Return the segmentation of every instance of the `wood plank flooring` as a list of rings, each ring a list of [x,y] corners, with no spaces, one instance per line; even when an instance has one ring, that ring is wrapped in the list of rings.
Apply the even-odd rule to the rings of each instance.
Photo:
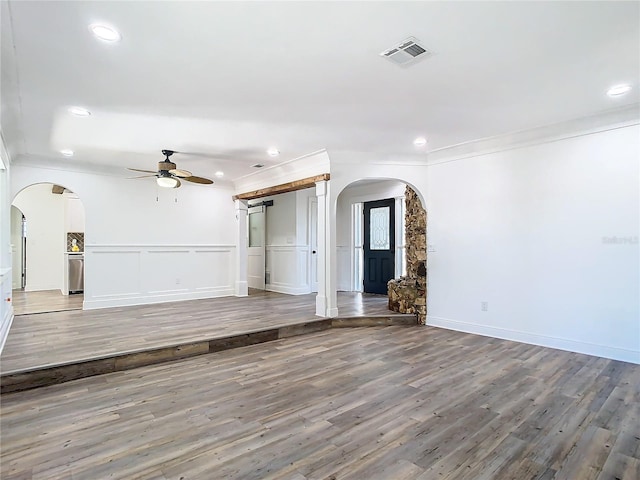
[[[84,294],[63,295],[59,290],[51,290],[27,292],[21,289],[16,289],[12,291],[12,304],[15,315],[19,315],[43,313],[74,310],[81,310],[83,307]]]
[[[375,327],[364,329],[336,329],[67,383],[3,396],[0,417],[0,466],[2,479],[192,479],[453,480],[511,479],[636,480],[640,477],[640,366],[617,361],[429,327]]]
[[[120,353],[135,352],[148,349],[181,345],[213,338],[221,338],[290,325],[318,319],[315,315],[315,294],[296,296],[253,290],[248,297],[230,297],[108,309],[68,311],[34,315],[23,315],[15,317],[0,359],[0,372],[4,373],[99,358]],[[391,313],[388,309],[386,296],[351,293],[340,293],[338,299],[340,316],[367,315],[387,315]]]

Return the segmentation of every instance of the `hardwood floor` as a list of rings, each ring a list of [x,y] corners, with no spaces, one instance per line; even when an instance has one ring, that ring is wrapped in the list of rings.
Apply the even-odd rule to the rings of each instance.
[[[450,480],[514,479],[637,480],[640,476],[640,366],[611,360],[435,328],[376,327],[364,329],[336,329],[153,366],[84,379],[25,392],[2,395],[0,467],[3,479],[197,479]]]
[[[4,373],[97,358],[115,354],[176,345],[264,330],[319,319],[315,314],[315,294],[295,296],[261,291],[252,291],[248,297],[228,297],[150,305],[93,310],[81,310],[17,316],[14,320],[0,359],[0,371]],[[388,309],[386,296],[351,293],[339,293],[338,305],[341,316],[364,315],[387,315],[391,313]]]
[[[12,291],[12,303],[15,315],[33,314],[74,310],[82,310],[84,294],[63,295],[59,290],[51,290],[27,292],[21,289],[16,289]]]

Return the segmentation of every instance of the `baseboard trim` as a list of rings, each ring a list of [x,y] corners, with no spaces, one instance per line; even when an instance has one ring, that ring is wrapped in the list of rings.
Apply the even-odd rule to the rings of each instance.
[[[265,284],[265,290],[273,292],[286,294],[293,295],[302,295],[311,293],[310,288],[308,285],[301,287],[291,285],[279,284]]]
[[[105,308],[129,306],[153,304],[191,300],[195,300],[231,296],[235,294],[234,287],[227,287],[214,290],[209,289],[201,291],[180,293],[167,295],[146,295],[119,297],[104,299],[88,299],[83,302],[83,309],[87,310]]]
[[[427,326],[439,327],[457,331],[536,345],[612,359],[636,364],[640,364],[640,351],[629,350],[605,345],[588,343],[569,339],[547,336],[483,325],[429,315],[427,319]]]

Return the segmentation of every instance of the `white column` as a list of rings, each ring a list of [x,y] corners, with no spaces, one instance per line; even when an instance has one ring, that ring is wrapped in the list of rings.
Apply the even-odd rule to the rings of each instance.
[[[237,241],[236,255],[235,296],[248,296],[247,268],[247,257],[248,253],[247,242],[247,223],[248,201],[244,200],[235,200],[236,219],[238,236]]]
[[[318,293],[316,297],[316,315],[323,317],[336,317],[338,314],[337,303],[336,280],[335,270],[336,266],[335,243],[335,235],[332,239],[332,233],[335,229],[335,213],[333,216],[333,222],[331,222],[330,193],[330,187],[329,182],[325,181],[316,182],[316,194],[318,202],[318,224],[317,228],[318,248]]]

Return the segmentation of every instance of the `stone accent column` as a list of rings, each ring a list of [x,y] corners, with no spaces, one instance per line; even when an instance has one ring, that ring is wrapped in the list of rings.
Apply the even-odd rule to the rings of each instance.
[[[398,279],[391,280],[388,284],[389,298],[389,309],[402,313],[416,313],[420,324],[426,324],[426,213],[417,194],[411,187],[407,186],[405,193],[405,249],[407,268],[407,275]]]
[[[426,261],[426,211],[422,206],[419,197],[411,187],[407,186],[405,193],[405,238],[407,266],[407,277],[414,278],[419,277],[418,271],[421,265],[424,265]]]

